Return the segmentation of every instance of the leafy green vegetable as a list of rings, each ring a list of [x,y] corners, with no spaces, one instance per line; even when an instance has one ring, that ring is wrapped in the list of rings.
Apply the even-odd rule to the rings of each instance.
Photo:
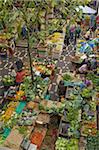
[[[6,86],[10,86],[14,84],[15,79],[9,75],[5,76],[7,75],[5,75],[2,80],[3,80],[3,84]]]
[[[55,150],[78,150],[79,149],[78,146],[78,140],[76,139],[68,139],[70,140],[62,138],[59,137],[58,140],[57,139],[55,146],[56,144]]]
[[[89,88],[84,88],[81,94],[83,96],[81,97],[88,98],[92,97],[92,90],[88,89]]]
[[[27,127],[23,126],[22,126],[18,128],[19,133],[23,135],[26,135],[27,133]]]
[[[99,135],[98,132],[96,136],[89,136],[87,137],[87,141],[86,150],[98,150],[99,148]]]
[[[94,85],[99,87],[99,77],[96,75],[92,73],[93,74],[88,74],[87,77],[90,81],[91,79]]]
[[[69,74],[65,74],[63,77],[63,80],[67,81],[71,81],[72,79],[72,78]]]

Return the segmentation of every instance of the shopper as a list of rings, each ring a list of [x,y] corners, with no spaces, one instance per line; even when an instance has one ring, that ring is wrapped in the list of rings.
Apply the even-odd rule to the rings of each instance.
[[[21,32],[23,39],[25,39],[27,35],[27,32],[25,24],[22,28],[22,32]]]
[[[81,33],[81,28],[79,24],[78,24],[76,28],[76,34],[77,38],[79,38]]]
[[[13,56],[15,49],[14,42],[13,44],[11,40],[12,39],[8,40],[8,50],[9,56]]]
[[[86,36],[84,36],[87,41],[90,39],[91,31],[91,29],[88,29],[85,35]]]
[[[92,67],[90,67],[92,71],[96,72],[97,68],[97,61],[96,57],[92,57],[91,61],[90,59],[91,66]]]
[[[66,32],[65,39],[65,43],[68,47],[69,44],[69,41],[70,37],[69,28],[70,28],[68,24],[66,27]]]
[[[27,73],[23,70],[19,71],[16,73],[16,85],[20,85],[23,81],[26,74]]]
[[[87,73],[88,69],[88,68],[87,64],[83,64],[78,70],[78,73],[85,74],[83,73]]]
[[[76,30],[75,25],[72,25],[70,28],[70,36],[71,42],[74,38],[75,30],[75,28]]]
[[[16,61],[16,66],[18,71],[22,70],[23,66],[23,63],[21,59],[20,59]]]

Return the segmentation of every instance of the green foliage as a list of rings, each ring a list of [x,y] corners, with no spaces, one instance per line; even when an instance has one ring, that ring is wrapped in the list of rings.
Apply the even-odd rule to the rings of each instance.
[[[63,105],[62,103],[58,109],[57,107],[54,103],[51,108],[50,106],[50,108],[45,106],[45,107],[41,104],[39,104],[39,109],[42,110],[43,110],[50,114],[52,113],[55,114],[63,114],[63,112],[65,107],[64,103]]]

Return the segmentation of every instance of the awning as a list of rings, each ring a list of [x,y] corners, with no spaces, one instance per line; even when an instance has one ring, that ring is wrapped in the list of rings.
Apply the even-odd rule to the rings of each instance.
[[[95,14],[96,12],[97,11],[91,8],[92,7],[84,6],[78,6],[80,7],[75,10],[79,11],[81,8],[84,14]]]

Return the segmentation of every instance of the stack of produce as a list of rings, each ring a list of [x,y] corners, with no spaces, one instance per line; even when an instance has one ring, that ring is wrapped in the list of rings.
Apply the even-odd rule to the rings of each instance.
[[[43,79],[42,78],[37,76],[36,78],[35,76],[34,84],[32,87],[31,78],[30,77],[26,77],[23,83],[22,85],[21,83],[20,90],[21,90],[25,92],[26,100],[29,101],[34,100],[36,96],[39,96],[40,98],[44,98],[44,95],[48,87],[49,82],[49,78],[47,81]]]
[[[59,137],[57,140],[55,146],[56,144],[55,150],[79,150],[78,144],[78,140],[76,139],[66,139]]]
[[[14,85],[15,81],[15,79],[9,75],[5,75],[2,80],[3,80],[4,87],[5,86],[9,86]]]
[[[37,70],[35,71],[39,71],[39,72],[49,76],[49,74],[50,76],[52,72],[51,68],[48,68],[47,66],[40,64],[42,65],[36,65],[33,67]]]
[[[59,40],[62,38],[62,34],[58,32],[53,33],[55,34],[49,36],[49,41],[53,43],[59,42],[57,41]]]
[[[18,122],[19,125],[24,126],[29,126],[33,124],[33,120],[36,120],[37,116],[37,113],[33,111],[25,110],[23,110],[19,117]]]
[[[7,121],[11,118],[11,116],[13,113],[15,109],[18,104],[18,102],[10,102],[8,105],[6,110],[3,114],[1,118],[2,118],[2,120],[6,122]]]
[[[63,103],[51,101],[52,100],[48,101],[42,100],[44,101],[41,101],[40,105],[39,103],[39,109],[42,111],[44,111],[50,114],[52,113],[53,114],[62,114],[65,106],[64,101]]]

